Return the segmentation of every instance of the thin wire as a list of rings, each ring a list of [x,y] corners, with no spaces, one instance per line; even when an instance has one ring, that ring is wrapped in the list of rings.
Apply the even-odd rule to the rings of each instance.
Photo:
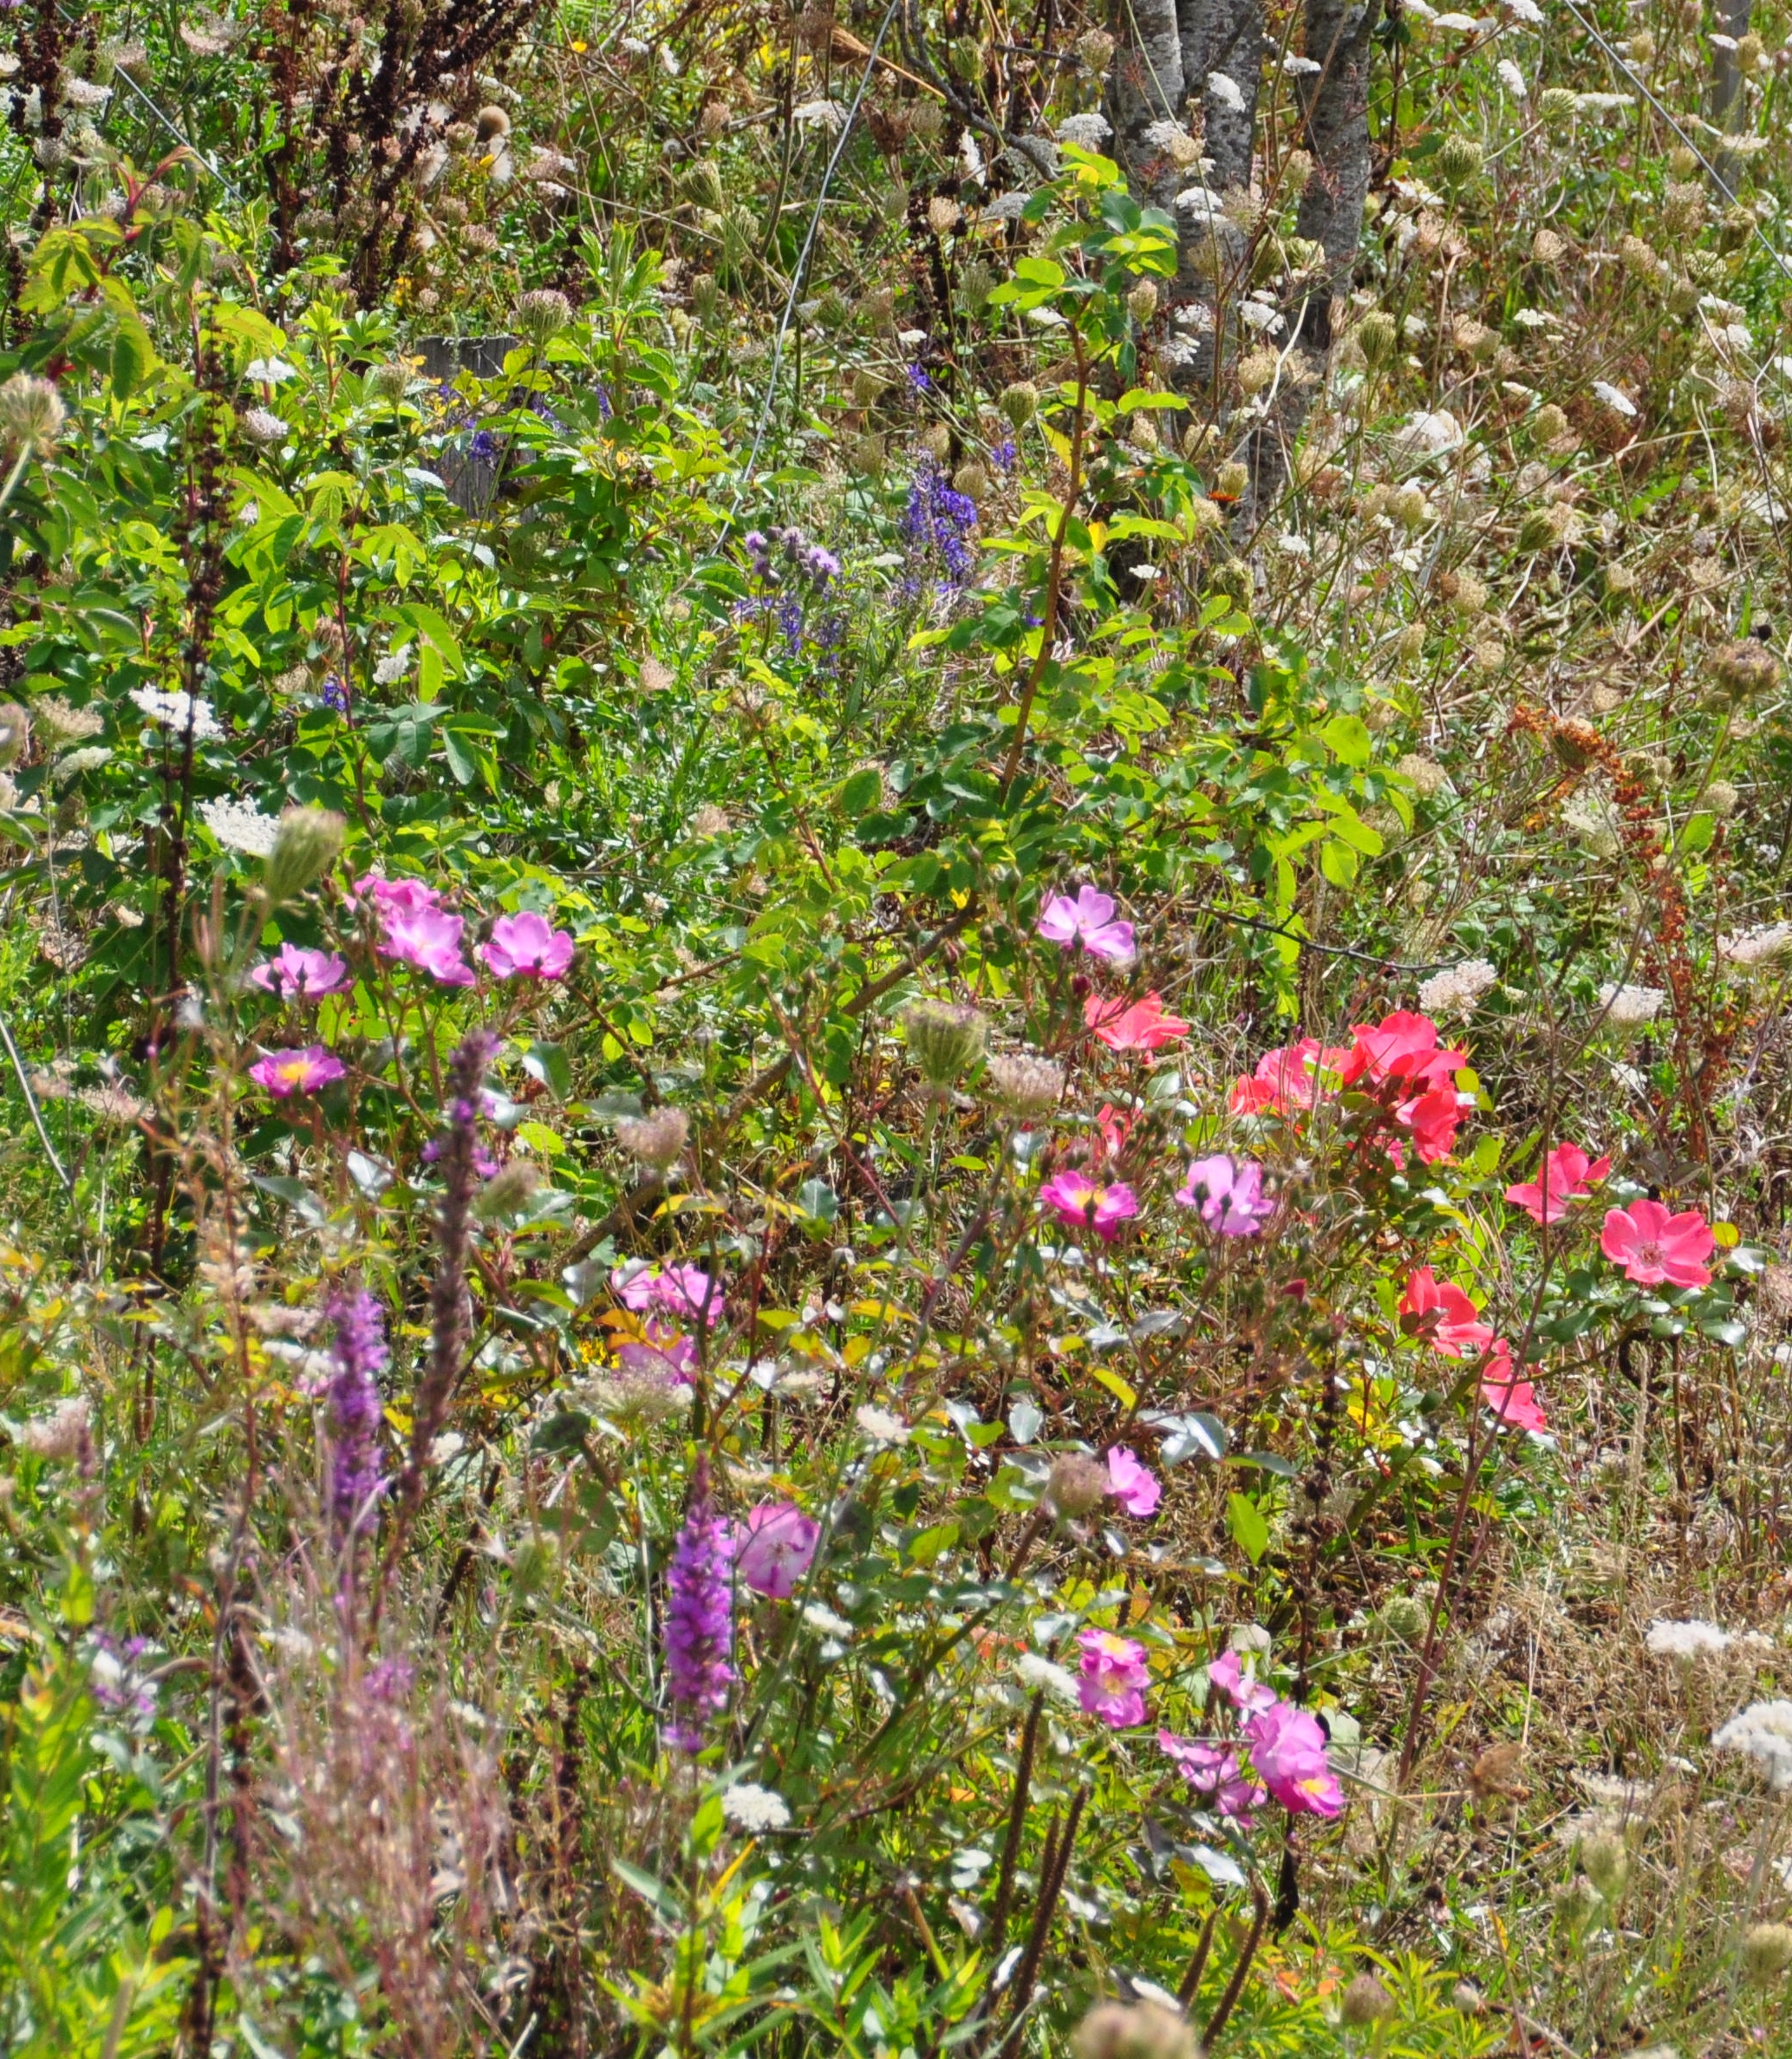
[[[183,134],[179,127],[125,70],[114,67],[114,75],[123,82],[160,125],[217,180],[230,199],[239,202],[241,195],[212,162]],[[77,17],[58,0],[57,10],[66,23],[75,25]]]
[[[49,1137],[39,1107],[10,1030],[3,1017],[0,1017],[0,1040],[3,1042],[41,1144],[58,1179],[67,1192],[73,1193],[73,1182]]]
[[[1562,3],[1598,45],[1624,79],[1634,87],[1696,160],[1729,203],[1735,205],[1738,196],[1666,107],[1584,12],[1575,0],[1562,0]],[[1782,275],[1792,282],[1792,267],[1767,238],[1757,219],[1753,225],[1753,231]]]
[[[883,42],[896,13],[901,0],[889,0],[859,82],[829,160],[805,237],[800,249],[776,336],[767,387],[749,458],[736,491],[735,507],[752,479],[776,402],[784,342],[805,277],[808,263],[819,227],[831,179],[850,138],[857,115],[875,70]]]

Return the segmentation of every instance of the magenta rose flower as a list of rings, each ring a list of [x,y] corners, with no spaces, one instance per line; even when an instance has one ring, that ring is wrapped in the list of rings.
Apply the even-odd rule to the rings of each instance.
[[[1079,948],[1118,964],[1130,961],[1134,955],[1134,929],[1129,922],[1114,920],[1115,901],[1086,883],[1074,898],[1055,894],[1045,904],[1036,928],[1038,935],[1065,949]]]
[[[1086,1629],[1078,1634],[1080,1652],[1079,1701],[1084,1711],[1114,1729],[1133,1727],[1144,1722],[1146,1712],[1144,1692],[1150,1683],[1144,1647],[1136,1641],[1095,1629]]]
[[[569,931],[553,929],[544,917],[530,910],[497,919],[488,941],[479,947],[479,955],[492,973],[500,979],[527,978],[545,981],[562,979],[569,967],[574,952],[574,938]]]
[[[1112,1242],[1119,1235],[1124,1222],[1139,1215],[1137,1198],[1130,1186],[1119,1182],[1100,1185],[1079,1170],[1066,1168],[1043,1184],[1039,1191],[1040,1203],[1070,1228],[1093,1232],[1105,1242]]]
[[[1250,1717],[1242,1729],[1254,1768],[1278,1803],[1293,1814],[1309,1814],[1329,1818],[1342,1813],[1342,1788],[1329,1766],[1325,1733],[1314,1717],[1279,1700]]]
[[[1148,1517],[1157,1510],[1162,1497],[1162,1485],[1129,1447],[1114,1447],[1106,1455],[1110,1493],[1130,1515],[1137,1517]]]
[[[757,1593],[779,1600],[790,1599],[809,1571],[821,1536],[821,1526],[792,1502],[764,1504],[747,1513],[744,1534],[736,1544],[735,1566],[740,1578]]]
[[[303,1094],[313,1094],[345,1076],[346,1067],[325,1046],[317,1043],[308,1046],[270,1053],[249,1068],[249,1077],[277,1099]]]
[[[250,975],[253,982],[283,999],[315,1000],[345,991],[349,984],[348,964],[336,954],[283,942],[276,956],[256,968]]]
[[[1159,1746],[1177,1767],[1196,1793],[1213,1806],[1230,1823],[1243,1830],[1252,1827],[1253,1811],[1267,1800],[1266,1790],[1245,1776],[1236,1753],[1228,1745],[1185,1739],[1164,1729],[1158,1732]]]
[[[385,921],[383,939],[377,948],[382,956],[414,965],[445,985],[465,986],[474,984],[475,975],[461,957],[462,917],[427,907],[414,912],[392,915]]]

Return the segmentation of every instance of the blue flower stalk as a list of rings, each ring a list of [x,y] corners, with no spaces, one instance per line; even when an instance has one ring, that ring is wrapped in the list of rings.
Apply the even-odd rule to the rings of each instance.
[[[700,1456],[692,1476],[684,1522],[674,1545],[669,1572],[665,1629],[666,1669],[670,1716],[662,1730],[667,1748],[694,1756],[702,1750],[706,1727],[726,1709],[734,1674],[733,1665],[733,1589],[728,1530],[714,1513],[707,1459]]]
[[[363,1291],[337,1295],[328,1312],[335,1326],[335,1368],[327,1393],[330,1461],[329,1501],[333,1528],[340,1540],[368,1528],[385,1482],[378,1442],[382,1408],[378,1381],[390,1364],[381,1312],[373,1296]]]

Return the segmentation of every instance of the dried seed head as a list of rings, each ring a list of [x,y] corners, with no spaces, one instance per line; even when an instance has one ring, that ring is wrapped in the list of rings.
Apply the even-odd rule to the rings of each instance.
[[[21,759],[29,746],[30,737],[30,721],[25,709],[13,702],[0,702],[0,768],[10,767]]]
[[[1540,228],[1532,239],[1532,256],[1535,262],[1543,265],[1555,265],[1567,254],[1568,244],[1562,237],[1552,230]]]
[[[1246,491],[1249,483],[1248,466],[1242,460],[1230,460],[1220,467],[1215,480],[1215,491],[1224,498],[1235,499]]]
[[[1580,1840],[1578,1856],[1584,1873],[1608,1904],[1620,1900],[1630,1873],[1630,1856],[1622,1836],[1614,1831],[1596,1831]]]
[[[1454,612],[1465,618],[1472,617],[1485,609],[1488,598],[1488,589],[1484,582],[1472,571],[1462,570],[1454,574],[1452,586],[1448,596]]]
[[[1627,234],[1619,240],[1619,253],[1624,269],[1633,276],[1658,282],[1664,275],[1665,268],[1660,257],[1644,238],[1634,234]]]
[[[1387,2020],[1398,2011],[1392,1997],[1375,1975],[1365,1972],[1355,1976],[1346,1989],[1340,2003],[1340,2018],[1346,2025],[1354,2028],[1366,2028]]]
[[[1414,663],[1423,656],[1426,633],[1422,622],[1413,622],[1403,628],[1395,642],[1395,655],[1403,663]]]
[[[1240,393],[1248,399],[1264,392],[1276,379],[1280,362],[1279,354],[1272,349],[1259,348],[1252,350],[1239,361],[1234,372]]]
[[[1546,122],[1556,122],[1572,116],[1578,108],[1579,95],[1573,88],[1553,86],[1545,88],[1538,101],[1539,113]]]
[[[868,433],[855,438],[849,447],[849,459],[854,471],[863,476],[876,477],[881,473],[887,460],[887,440],[882,433]]]
[[[850,384],[850,394],[853,406],[860,409],[868,409],[873,407],[886,389],[888,382],[878,374],[863,366],[854,369]]]
[[[1004,1054],[991,1056],[985,1074],[986,1085],[993,1098],[1020,1117],[1036,1118],[1053,1111],[1060,1103],[1065,1085],[1064,1068],[1051,1060],[1029,1054]]]
[[[49,1462],[82,1458],[90,1447],[91,1425],[88,1403],[79,1396],[63,1398],[49,1416],[27,1422],[20,1431],[20,1443],[25,1450]]]
[[[43,456],[55,447],[65,420],[65,411],[56,389],[49,381],[20,372],[0,384],[0,433],[20,454]]]
[[[1555,443],[1568,433],[1570,426],[1565,412],[1556,403],[1547,403],[1538,409],[1533,422],[1533,427],[1539,440],[1547,445]]]
[[[946,425],[942,423],[932,426],[923,435],[921,440],[930,455],[942,464],[949,458],[951,448],[951,431]]]
[[[1458,134],[1446,137],[1435,160],[1440,176],[1450,185],[1464,185],[1479,177],[1484,166],[1485,154],[1482,143],[1471,137]]]
[[[1709,659],[1711,675],[1725,696],[1738,704],[1760,699],[1776,690],[1782,673],[1779,660],[1768,647],[1754,639],[1742,639],[1719,648]]]
[[[1089,71],[1098,75],[1105,74],[1112,60],[1116,47],[1115,37],[1098,29],[1089,30],[1078,37],[1074,47],[1078,60]]]
[[[1391,360],[1398,346],[1398,332],[1394,316],[1384,309],[1370,309],[1356,326],[1355,336],[1365,364],[1372,369],[1384,366]]]
[[[511,117],[503,108],[489,104],[479,108],[475,120],[475,135],[478,142],[486,144],[508,137],[512,129]]]
[[[962,218],[963,210],[957,201],[943,196],[937,196],[929,202],[927,214],[929,227],[935,237],[943,238],[949,234],[957,227]]]
[[[1058,1459],[1052,1467],[1045,1493],[1045,1504],[1056,1517],[1073,1521],[1094,1511],[1106,1497],[1111,1485],[1107,1469],[1098,1460],[1085,1454],[1070,1454]]]
[[[1577,1873],[1572,1880],[1557,1886],[1552,1897],[1558,1917],[1576,1937],[1595,1921],[1602,1912],[1603,1903],[1597,1889],[1585,1873]]]
[[[372,366],[365,375],[364,390],[368,400],[394,404],[404,398],[408,388],[409,376],[407,368],[401,362],[387,362]]]
[[[264,888],[270,902],[277,906],[291,902],[314,884],[334,864],[343,846],[346,825],[342,816],[318,807],[297,807],[287,809],[279,818],[273,847],[264,865]]]
[[[1157,287],[1150,278],[1139,280],[1127,295],[1127,307],[1134,320],[1143,325],[1149,323],[1156,314],[1158,303]]]
[[[620,1117],[616,1125],[618,1143],[642,1163],[660,1172],[669,1169],[682,1155],[688,1139],[689,1120],[685,1111],[668,1105],[638,1117]]]
[[[574,316],[571,304],[566,295],[552,289],[539,289],[523,294],[516,304],[515,317],[518,329],[525,337],[540,348],[568,326]]]
[[[1199,2059],[1199,2046],[1193,2028],[1179,2015],[1150,2001],[1127,2004],[1105,2001],[1090,2010],[1071,2040],[1074,2059]]]
[[[516,1157],[485,1182],[472,1199],[473,1214],[484,1222],[492,1222],[525,1206],[540,1185],[538,1171],[531,1160]]]
[[[999,397],[998,407],[1014,429],[1022,428],[1038,414],[1039,394],[1037,387],[1029,381],[1017,381],[1005,388]]]
[[[1764,1985],[1781,1978],[1792,1967],[1792,1926],[1780,1923],[1756,1924],[1745,1932],[1742,1943],[1743,1963],[1747,1977],[1754,1983]]]
[[[1734,816],[1740,805],[1740,792],[1734,783],[1725,780],[1712,780],[1706,787],[1703,798],[1705,809],[1721,819]]]
[[[1410,532],[1415,532],[1427,525],[1432,518],[1432,511],[1423,489],[1415,483],[1409,483],[1398,488],[1390,502],[1390,511],[1396,522]]]
[[[969,461],[959,467],[953,476],[952,484],[955,491],[964,495],[974,504],[981,505],[989,496],[991,484],[988,475],[982,465],[974,461]]]
[[[913,1003],[902,1013],[900,1022],[911,1054],[928,1086],[936,1094],[945,1094],[982,1053],[988,1027],[985,1018],[973,1007],[924,998]]]

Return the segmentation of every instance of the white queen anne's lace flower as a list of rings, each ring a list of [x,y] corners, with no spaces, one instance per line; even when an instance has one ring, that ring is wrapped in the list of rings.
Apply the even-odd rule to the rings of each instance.
[[[167,690],[143,685],[131,690],[129,698],[149,721],[183,736],[190,727],[195,741],[214,740],[225,734],[207,700],[179,690]]]
[[[864,1404],[856,1410],[855,1418],[860,1429],[874,1444],[894,1447],[907,1444],[910,1435],[909,1427],[894,1413],[871,1404]]]
[[[1651,1655],[1687,1659],[1719,1654],[1729,1648],[1733,1640],[1730,1634],[1714,1624],[1700,1619],[1658,1620],[1652,1624],[1645,1639],[1645,1649]]]
[[[1112,134],[1111,127],[1106,117],[1097,112],[1091,111],[1070,115],[1058,122],[1056,128],[1057,141],[1090,152],[1098,152]]]
[[[260,858],[272,854],[278,830],[278,819],[261,814],[251,805],[223,796],[200,804],[199,813],[215,839],[224,847]]]
[[[1724,1723],[1713,1736],[1713,1746],[1719,1751],[1737,1753],[1754,1760],[1776,1791],[1792,1788],[1792,1700],[1776,1699],[1753,1703]]]
[[[1665,990],[1647,987],[1606,982],[1599,988],[1598,1000],[1610,1026],[1622,1028],[1640,1026],[1656,1019],[1667,997]]]
[[[1039,1654],[1026,1652],[1015,1663],[1015,1672],[1029,1689],[1045,1691],[1067,1705],[1075,1706],[1079,1703],[1079,1688],[1076,1678],[1065,1668]]]
[[[1239,84],[1228,75],[1221,71],[1207,75],[1206,84],[1208,95],[1223,108],[1234,113],[1243,113],[1245,106],[1244,97]]]
[[[1792,922],[1782,922],[1769,925],[1761,925],[1719,940],[1717,955],[1730,963],[1752,968],[1782,958],[1792,950]]]
[[[754,1834],[786,1828],[792,1821],[791,1810],[782,1796],[772,1790],[747,1782],[727,1788],[721,1798],[722,1812],[728,1821],[739,1828]]]
[[[1421,1011],[1430,1015],[1465,1016],[1472,1012],[1483,994],[1497,983],[1497,973],[1492,963],[1483,959],[1472,959],[1434,974],[1419,985],[1418,998]]]

